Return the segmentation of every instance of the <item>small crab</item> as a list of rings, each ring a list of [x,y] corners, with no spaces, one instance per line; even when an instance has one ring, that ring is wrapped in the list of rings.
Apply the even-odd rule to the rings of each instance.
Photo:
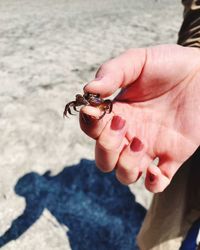
[[[76,107],[84,105],[84,106],[89,105],[99,108],[103,113],[102,114],[98,119],[99,119],[103,118],[106,113],[111,113],[113,105],[111,100],[107,99],[105,100],[100,97],[100,94],[84,93],[83,95],[79,94],[76,95],[76,97],[75,101],[72,101],[66,104],[63,114],[64,118],[68,113],[72,115],[71,108],[78,112],[78,111],[76,108]]]

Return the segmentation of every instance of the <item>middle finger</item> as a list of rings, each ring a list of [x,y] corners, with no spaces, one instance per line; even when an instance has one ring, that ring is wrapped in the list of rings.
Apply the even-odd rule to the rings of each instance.
[[[115,167],[119,157],[120,153],[125,145],[129,143],[125,137],[127,130],[127,126],[126,121],[121,117],[116,115],[114,116],[113,116],[112,120],[108,122],[99,137],[96,142],[95,154],[96,162],[97,166],[104,172],[108,172],[112,171]]]

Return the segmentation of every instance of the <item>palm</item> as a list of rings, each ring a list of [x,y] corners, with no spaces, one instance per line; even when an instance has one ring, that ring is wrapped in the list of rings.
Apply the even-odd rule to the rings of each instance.
[[[127,87],[127,91],[125,91],[116,98],[120,102],[116,102],[115,107],[116,112],[123,112],[129,124],[128,134],[127,132],[128,139],[133,138],[134,134],[146,142],[148,146],[148,154],[152,157],[159,156],[169,161],[174,161],[179,164],[184,162],[194,151],[197,147],[199,142],[198,136],[198,124],[200,123],[199,112],[199,92],[196,85],[197,79],[191,77],[191,73],[197,75],[199,67],[199,60],[195,63],[193,51],[181,47],[173,46],[162,46],[152,48],[148,53],[152,55],[144,67],[142,75],[132,84]],[[193,57],[192,63],[187,67],[183,57]],[[175,65],[178,69],[173,70]],[[188,55],[186,55],[185,50],[187,51]],[[159,58],[166,58],[165,60]],[[186,145],[183,147],[180,145]]]
[[[178,111],[182,115],[178,115],[175,109],[174,104],[174,100],[169,100],[169,98],[165,98],[159,97],[152,101],[149,101],[137,103],[128,103],[116,102],[114,105],[114,111],[115,115],[121,115],[127,121],[128,125],[128,130],[126,134],[126,138],[129,143],[134,136],[138,137],[141,141],[147,145],[147,151],[146,151],[150,158],[154,159],[156,157],[163,159],[170,165],[172,161],[180,165],[194,152],[198,145],[195,140],[194,124],[193,127],[190,118],[190,112],[185,112],[182,107]],[[186,135],[185,130],[192,132]],[[185,147],[181,147],[182,144]]]

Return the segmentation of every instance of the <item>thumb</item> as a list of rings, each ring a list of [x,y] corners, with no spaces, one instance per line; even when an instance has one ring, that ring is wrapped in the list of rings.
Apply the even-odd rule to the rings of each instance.
[[[95,93],[99,93],[102,97],[106,97],[111,95],[120,88],[123,88],[137,80],[139,77],[145,64],[146,58],[146,48],[140,48],[138,49],[131,49],[127,51],[119,56],[103,64],[99,69],[96,74],[96,78],[92,81],[87,84],[84,88],[84,92]]]

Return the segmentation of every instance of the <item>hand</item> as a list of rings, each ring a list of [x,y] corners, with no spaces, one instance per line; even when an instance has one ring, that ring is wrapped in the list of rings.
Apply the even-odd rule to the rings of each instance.
[[[80,126],[85,133],[96,140],[95,158],[97,166],[104,172],[109,172],[115,169],[116,175],[120,182],[127,184],[135,182],[145,170],[146,172],[145,187],[152,192],[161,192],[166,188],[179,168],[194,152],[198,147],[200,142],[200,51],[195,48],[187,48],[176,45],[162,45],[154,47],[129,50],[118,57],[107,62],[101,66],[96,75],[96,79],[85,86],[85,91],[92,93],[99,93],[103,97],[108,97],[120,88],[121,91],[114,100],[113,109],[112,114],[107,114],[100,120],[94,119],[94,116],[98,116],[100,112],[97,108],[87,106],[82,109],[80,116]],[[158,166],[150,163],[157,157],[159,157],[159,162]]]

